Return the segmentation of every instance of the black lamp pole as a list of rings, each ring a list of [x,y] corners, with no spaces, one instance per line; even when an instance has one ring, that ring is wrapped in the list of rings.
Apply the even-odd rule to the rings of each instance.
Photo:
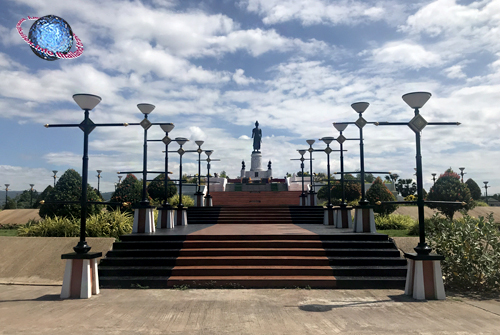
[[[182,210],[183,206],[182,201],[182,182],[183,184],[182,175],[182,157],[185,152],[185,151],[182,147],[188,140],[189,139],[178,137],[174,140],[180,145],[180,147],[177,152],[178,152],[180,157],[179,176],[179,201],[178,208]]]
[[[311,188],[309,192],[310,200],[310,206],[313,206],[314,200],[314,187],[313,178],[312,159],[313,161],[312,155],[314,150],[312,146],[314,144],[315,140],[311,140],[313,139],[305,141],[310,145],[310,148],[308,150],[310,154],[310,180]]]
[[[340,205],[344,209],[347,205],[345,199],[345,195],[344,174],[344,166],[343,143],[344,143],[346,139],[342,134],[348,125],[346,124],[338,124],[334,123],[334,126],[340,133],[336,140],[340,145],[340,157],[341,179],[342,201]]]
[[[84,119],[82,123],[78,124],[46,124],[45,127],[79,127],[84,133],[84,139],[82,165],[82,185],[81,183],[82,195],[80,200],[81,210],[80,240],[77,245],[73,248],[75,252],[79,254],[88,253],[91,248],[86,241],[86,228],[87,206],[93,203],[87,201],[88,169],[88,138],[90,133],[98,126],[127,126],[127,123],[119,123],[95,124],[89,117],[89,111],[93,109],[102,100],[99,96],[88,94],[76,94],[72,97],[84,112]],[[54,182],[55,180],[55,173],[58,171],[54,171]]]
[[[463,178],[465,173],[464,172],[465,167],[459,167],[459,168],[461,172],[460,175],[461,173],[461,180],[462,184],[464,182]]]
[[[206,200],[206,204],[208,208],[209,207],[211,202],[210,187],[210,170],[211,166],[210,164],[211,160],[210,157],[213,152],[213,150],[205,150],[207,157],[206,162],[207,160],[207,195],[205,196]]]
[[[34,184],[29,184],[31,188],[30,189],[30,208],[32,207],[32,203],[33,191]]]
[[[488,183],[488,181],[484,181],[485,194],[486,203],[489,204],[488,202],[488,198],[487,191],[488,187],[492,187],[487,185]]]
[[[9,191],[8,187],[11,185],[9,184],[5,184],[6,190],[6,198],[4,208],[7,206],[8,198],[8,189]]]
[[[201,186],[201,153],[204,151],[201,149],[201,145],[205,142],[204,141],[199,140],[194,142],[198,145],[198,149],[196,151],[198,154],[198,182],[196,196],[197,202],[197,206],[200,207],[202,206],[202,201],[203,201],[202,197]]]
[[[308,151],[306,150],[298,150],[298,151],[301,156],[301,158],[299,159],[290,159],[293,160],[300,160],[301,162],[301,174],[302,188],[302,192],[300,196],[300,204],[301,206],[305,206],[305,198],[307,198],[307,196],[304,189],[304,162],[306,159],[304,158],[304,154]]]
[[[98,189],[98,193],[100,196],[100,181],[101,175],[100,175],[102,171],[103,170],[96,170],[98,174],[97,176],[98,180],[98,186],[97,191]]]
[[[54,184],[54,189],[56,185],[56,180],[57,176],[56,175],[58,171],[56,170],[51,171],[53,172]]]
[[[174,124],[172,123],[168,123],[164,125],[161,125],[161,127],[165,132],[165,136],[162,140],[165,145],[165,168],[164,185],[165,203],[164,201],[163,207],[170,207],[170,205],[168,202],[168,151],[168,147],[170,143],[172,140],[168,137],[168,133],[173,130],[174,126]]]
[[[403,95],[403,99],[414,111],[415,116],[410,122],[380,122],[375,125],[405,125],[411,128],[415,132],[416,146],[416,166],[417,188],[417,201],[415,202],[418,206],[419,238],[419,243],[414,249],[418,255],[429,255],[432,249],[426,244],[425,239],[424,210],[425,203],[435,203],[455,205],[462,205],[462,203],[442,201],[425,201],[423,198],[423,180],[422,169],[421,140],[421,132],[426,125],[458,125],[461,123],[455,122],[432,122],[428,123],[419,113],[419,109],[426,103],[431,96],[431,94],[427,92],[416,92]],[[402,202],[385,202],[383,203],[400,203]],[[412,202],[403,202],[407,204]]]

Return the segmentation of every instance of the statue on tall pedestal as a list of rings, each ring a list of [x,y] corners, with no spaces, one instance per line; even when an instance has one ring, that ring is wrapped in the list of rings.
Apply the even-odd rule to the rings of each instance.
[[[257,120],[255,123],[255,127],[252,131],[253,144],[254,152],[260,152],[260,150],[262,139],[262,131],[259,127],[258,129],[259,124]]]

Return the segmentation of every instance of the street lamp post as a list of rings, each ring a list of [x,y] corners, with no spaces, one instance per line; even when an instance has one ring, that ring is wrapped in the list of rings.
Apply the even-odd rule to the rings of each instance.
[[[84,139],[82,165],[82,195],[79,202],[81,207],[80,239],[77,245],[73,248],[75,252],[61,255],[61,259],[67,259],[62,289],[61,290],[61,299],[72,298],[88,298],[93,294],[98,294],[99,290],[97,264],[97,258],[102,257],[102,252],[89,252],[91,248],[86,241],[86,228],[87,206],[90,204],[103,204],[102,202],[94,201],[87,201],[88,173],[88,138],[90,133],[98,126],[127,126],[127,123],[119,123],[95,124],[89,117],[89,112],[100,103],[101,99],[99,96],[88,94],[76,94],[72,96],[75,101],[84,112],[84,120],[79,124],[58,124],[54,125],[46,124],[45,127],[79,127],[84,133]],[[59,203],[75,203],[70,201],[56,202]],[[57,170],[53,171],[55,180]],[[80,290],[72,289],[79,286]]]
[[[485,199],[487,204],[489,205],[488,200],[487,189],[492,186],[490,186],[486,185],[488,184],[488,181],[484,181],[483,184],[484,182],[485,194]]]
[[[188,140],[188,139],[180,137],[178,137],[174,140],[180,145],[180,147],[177,152],[178,152],[180,157],[179,174],[179,200],[178,207],[176,213],[176,218],[175,220],[177,225],[182,226],[188,225],[187,224],[187,212],[184,208],[182,202],[182,181],[183,183],[182,176],[182,157],[185,152],[185,151],[182,147]]]
[[[205,206],[208,207],[212,207],[213,205],[212,201],[212,197],[210,194],[210,169],[211,165],[210,164],[211,160],[210,157],[213,152],[213,150],[205,150],[207,157],[206,162],[207,160],[207,194],[205,197],[205,202],[206,202]]]
[[[335,221],[337,222],[337,228],[352,228],[352,223],[351,208],[348,209],[347,206],[345,192],[344,164],[344,158],[343,151],[344,153],[343,144],[347,139],[343,135],[343,131],[347,128],[348,124],[340,124],[334,123],[334,126],[340,133],[336,140],[340,145],[340,156],[341,178],[341,184],[342,200],[340,206],[340,211],[337,212],[337,217]]]
[[[461,172],[460,175],[461,173],[461,180],[462,184],[464,182],[463,178],[465,173],[463,172],[465,168],[466,167],[459,167],[459,168]]]
[[[51,171],[53,172],[54,185],[54,189],[56,185],[56,180],[57,176],[56,175],[58,171],[56,170]]]
[[[298,150],[298,151],[301,156],[300,160],[301,162],[301,176],[302,188],[302,192],[300,196],[301,200],[300,201],[300,205],[302,206],[306,206],[307,200],[307,196],[304,189],[304,154],[308,151],[304,150]]]
[[[327,180],[328,178],[327,184],[328,202],[327,207],[324,214],[324,225],[334,225],[333,208],[333,206],[331,202],[331,198],[330,165],[330,153],[334,151],[329,147],[330,143],[336,138],[330,137],[324,137],[320,139],[320,140],[324,142],[327,146],[324,150],[324,151],[327,155]]]
[[[419,110],[430,98],[431,94],[427,92],[416,92],[403,95],[402,98],[414,111],[415,116],[410,122],[381,122],[376,125],[405,125],[411,128],[415,132],[416,148],[416,166],[417,188],[417,201],[412,203],[416,203],[418,207],[419,237],[419,243],[414,249],[417,253],[405,253],[405,257],[409,259],[407,282],[405,292],[405,294],[412,295],[416,300],[433,299],[445,299],[444,287],[441,274],[440,261],[445,258],[441,255],[429,255],[432,249],[425,243],[424,206],[427,203],[435,203],[457,205],[457,202],[437,201],[425,201],[423,198],[423,186],[421,144],[421,131],[428,125],[458,125],[461,123],[455,122],[428,122],[420,115]],[[404,203],[408,204],[408,202],[396,202],[384,202],[385,204]]]
[[[170,229],[174,228],[174,219],[173,215],[172,206],[168,202],[168,173],[168,147],[172,140],[168,137],[168,133],[174,129],[174,124],[172,123],[161,124],[160,126],[165,133],[165,137],[161,140],[165,145],[165,161],[164,188],[164,194],[165,200],[162,207],[158,208],[159,211],[158,216],[157,228],[165,228]]]
[[[35,184],[29,184],[31,188],[30,189],[30,209],[32,206],[33,190],[34,185]]]
[[[312,146],[315,142],[315,140],[311,140],[313,139],[309,140],[306,140],[306,141],[309,145],[310,146],[308,150],[310,154],[310,181],[309,200],[309,206],[315,206],[315,202],[314,195],[315,195],[314,188],[313,176],[312,163],[313,157],[312,159],[312,154],[314,150]]]
[[[201,145],[205,142],[203,141],[199,140],[194,142],[198,145],[197,154],[198,152],[198,182],[196,196],[196,203],[197,207],[202,207],[203,205],[203,194],[201,191],[201,153],[204,151],[201,149]]]
[[[4,208],[7,208],[8,200],[8,191],[9,189],[7,188],[11,185],[9,184],[5,184],[6,190],[5,188],[6,192],[6,198]]]
[[[436,179],[436,173],[432,173],[433,179],[432,177],[433,183],[433,185],[435,185]]]
[[[98,180],[98,188],[97,188],[99,196],[101,195],[100,192],[100,184],[101,174],[102,170],[96,170],[98,174],[97,176]]]

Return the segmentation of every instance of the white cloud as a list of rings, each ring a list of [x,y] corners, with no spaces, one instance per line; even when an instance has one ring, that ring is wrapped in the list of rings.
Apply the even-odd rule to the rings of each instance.
[[[455,79],[459,79],[466,78],[466,76],[464,72],[462,70],[463,66],[461,65],[455,65],[445,69],[444,71],[448,78]]]
[[[233,75],[232,79],[239,85],[248,85],[248,84],[256,82],[256,80],[250,77],[246,77],[244,74],[244,70],[242,69],[237,69]]]
[[[386,21],[392,24],[400,20],[401,15],[404,11],[404,6],[396,1],[366,1],[342,0],[333,2],[325,0],[241,0],[240,5],[244,7],[250,12],[256,13],[263,17],[262,21],[266,24],[274,24],[294,20],[298,20],[304,25],[328,24],[329,25],[349,25],[362,24],[371,21]]]
[[[416,44],[410,41],[399,41],[395,42],[391,42],[387,43],[381,47],[371,51],[373,61],[378,64],[382,64],[399,69],[401,68],[412,69],[435,67],[441,64],[442,60],[440,55],[434,52],[425,49],[422,45]]]

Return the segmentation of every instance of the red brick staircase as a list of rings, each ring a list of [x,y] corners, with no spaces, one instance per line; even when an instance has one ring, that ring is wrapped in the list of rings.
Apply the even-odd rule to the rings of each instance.
[[[300,205],[300,197],[301,191],[241,191],[237,192],[209,192],[212,197],[214,206],[277,206]]]

